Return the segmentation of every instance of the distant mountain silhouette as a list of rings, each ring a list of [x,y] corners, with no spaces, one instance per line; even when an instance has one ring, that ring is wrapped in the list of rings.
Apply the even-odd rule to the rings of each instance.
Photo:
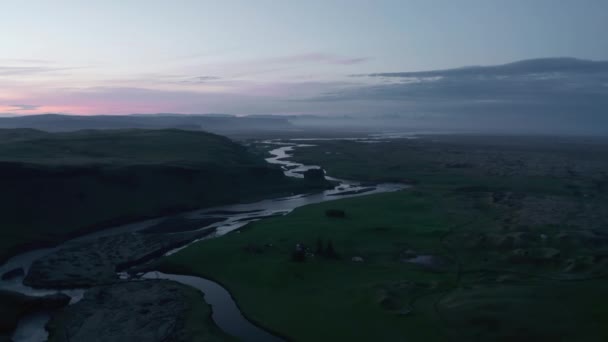
[[[226,133],[244,131],[275,130],[292,129],[288,119],[278,116],[272,117],[239,117],[227,115],[195,115],[165,114],[111,115],[99,115],[89,116],[50,114],[32,115],[0,118],[0,128],[30,128],[53,132],[62,131],[71,131],[87,129],[125,129],[129,128],[158,129],[172,128],[192,130],[201,130],[218,133]]]

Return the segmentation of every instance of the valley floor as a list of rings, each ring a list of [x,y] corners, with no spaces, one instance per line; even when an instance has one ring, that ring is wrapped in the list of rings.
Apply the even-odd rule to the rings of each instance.
[[[162,270],[203,276],[218,281],[231,291],[246,316],[272,331],[303,341],[358,340],[379,340],[442,341],[448,340],[511,341],[603,341],[608,339],[608,291],[608,233],[605,229],[608,216],[606,160],[607,144],[594,141],[544,141],[472,137],[434,137],[415,140],[399,140],[370,144],[342,141],[316,141],[315,146],[296,150],[295,160],[317,163],[326,168],[331,176],[369,181],[409,181],[416,184],[413,188],[399,192],[339,200],[300,208],[286,216],[252,223],[240,232],[195,244],[163,260]],[[297,252],[298,245],[306,251],[303,256]]]

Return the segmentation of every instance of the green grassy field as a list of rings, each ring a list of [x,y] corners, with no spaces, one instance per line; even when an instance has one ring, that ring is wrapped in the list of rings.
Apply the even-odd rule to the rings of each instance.
[[[415,199],[411,194],[403,193],[374,196],[366,199],[344,200],[301,208],[284,218],[275,218],[252,224],[240,233],[207,241],[167,259],[162,267],[169,270],[200,274],[216,280],[228,287],[247,316],[276,331],[299,340],[370,340],[376,338],[383,340],[393,337],[415,335],[423,339],[436,338],[441,332],[432,327],[439,322],[433,317],[421,311],[414,315],[400,315],[398,311],[407,310],[410,302],[421,296],[414,304],[423,308],[432,309],[432,301],[425,300],[431,293],[451,287],[455,279],[451,273],[429,273],[413,265],[404,264],[398,260],[401,252],[413,246],[424,247],[430,253],[441,253],[441,246],[436,243],[439,237],[447,231],[447,222],[440,217],[425,220],[434,209],[422,200]],[[296,243],[301,242],[314,249],[319,238],[326,244],[330,239],[341,258],[336,260],[315,256],[302,263],[291,261],[291,253]],[[326,217],[323,210],[331,208],[344,209],[347,215],[344,219]],[[351,262],[353,255],[366,259],[361,263]],[[392,291],[400,292],[393,298]],[[415,228],[408,231],[404,226]]]
[[[221,136],[202,132],[167,130],[84,131],[68,133],[48,133],[32,130],[0,130],[0,261],[27,247],[56,244],[70,237],[92,230],[145,217],[159,216],[189,209],[251,200],[306,190],[325,185],[300,182],[284,177],[281,170],[268,166],[262,158],[251,153],[243,146]]]
[[[332,176],[363,181],[380,181],[415,182],[452,187],[475,186],[490,186],[507,190],[572,195],[578,190],[604,194],[608,183],[608,161],[605,157],[608,152],[608,143],[607,139],[543,137],[517,137],[453,136],[422,136],[419,140],[399,139],[381,143],[371,144],[340,140],[336,141],[311,141],[315,146],[295,149],[294,161],[321,164]]]
[[[296,158],[321,164],[332,176],[353,178],[357,175],[368,181],[412,179],[419,183],[411,190],[335,201],[300,208],[285,217],[273,218],[250,224],[241,232],[198,243],[164,260],[162,266],[163,271],[200,275],[218,281],[230,290],[246,315],[263,326],[300,341],[363,340],[456,341],[601,341],[608,339],[608,257],[608,234],[604,229],[607,216],[604,159],[596,157],[605,147],[597,146],[577,153],[569,147],[548,153],[547,146],[500,144],[448,144],[404,141],[384,144],[364,144],[352,142],[320,142],[314,147],[297,150]],[[309,255],[304,262],[293,262],[292,254],[297,243],[304,243],[315,254],[318,239],[331,241],[340,259]],[[330,209],[344,210],[346,218],[329,218],[324,213]],[[362,257],[362,262],[353,261],[353,257]],[[388,157],[381,153],[389,148]],[[452,156],[463,156],[458,162]]]
[[[569,256],[547,263],[534,260],[511,261],[507,257],[512,250],[493,251],[491,245],[471,247],[467,242],[471,233],[501,232],[493,225],[490,213],[472,212],[474,204],[461,197],[445,199],[439,191],[426,189],[348,199],[300,208],[288,216],[253,223],[240,233],[198,243],[165,260],[162,269],[166,271],[201,275],[219,281],[230,290],[247,316],[272,330],[301,341],[362,340],[386,340],[439,341],[447,340],[516,341],[560,340],[567,341],[602,341],[608,337],[608,328],[603,324],[608,318],[605,273],[591,275],[583,270],[575,274],[563,270]],[[335,260],[316,255],[301,263],[290,260],[295,243],[305,243],[314,251],[318,239],[331,240],[340,258]],[[431,255],[437,258],[437,265],[424,266],[402,261],[409,255]],[[326,209],[340,209],[346,211],[347,218],[327,218],[324,213]],[[569,252],[572,256],[593,253],[584,247]],[[363,257],[363,262],[353,262],[352,257]]]

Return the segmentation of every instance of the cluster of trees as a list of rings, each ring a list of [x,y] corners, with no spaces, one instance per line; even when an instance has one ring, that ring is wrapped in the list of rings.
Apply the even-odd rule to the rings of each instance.
[[[338,259],[339,257],[334,248],[333,242],[330,238],[324,246],[322,239],[318,237],[316,244],[314,255],[321,256],[325,258],[332,259]],[[292,254],[292,261],[298,262],[302,262],[306,260],[307,255],[312,255],[309,248],[307,248],[303,243],[298,243],[295,248]]]
[[[334,248],[333,243],[331,239],[327,241],[325,248],[323,248],[323,243],[322,241],[319,237],[317,240],[315,254],[321,256],[328,258],[336,259],[339,257],[338,256]]]
[[[314,168],[316,169],[310,169],[306,170],[303,174],[305,180],[314,181],[325,181],[325,172],[323,169],[319,168]]]
[[[346,217],[346,214],[344,210],[336,209],[329,209],[325,211],[325,215],[328,217],[338,218],[342,218]]]

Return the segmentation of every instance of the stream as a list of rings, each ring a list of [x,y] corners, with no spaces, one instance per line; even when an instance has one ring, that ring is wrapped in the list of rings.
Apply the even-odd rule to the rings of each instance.
[[[188,212],[184,215],[189,218],[226,217],[225,220],[200,228],[200,230],[214,228],[215,232],[193,242],[218,237],[236,230],[251,222],[275,215],[284,215],[301,206],[344,198],[401,190],[407,188],[405,184],[389,183],[363,186],[357,182],[334,178],[326,175],[326,179],[336,182],[335,188],[319,192],[264,200],[252,203],[221,206]],[[218,283],[201,277],[149,272],[140,277],[146,279],[169,279],[195,288],[203,292],[205,300],[212,308],[212,319],[223,331],[243,341],[278,341],[282,340],[252,323],[243,316],[229,292]],[[78,242],[92,240],[100,237],[131,232],[136,232],[156,224],[166,218],[157,218],[107,229],[76,238],[52,248],[43,248],[16,255],[0,266],[0,274],[21,267],[26,273],[34,261],[60,249]],[[298,143],[280,143],[272,141],[262,142],[279,146],[270,151],[271,157],[266,159],[267,163],[278,165],[283,169],[285,175],[289,177],[303,178],[303,172],[320,166],[302,164],[287,160],[294,149],[309,147],[314,145]],[[28,341],[35,342],[45,341],[48,336],[45,327],[53,312],[36,312],[20,320],[19,324],[12,336],[13,341],[18,342]],[[0,289],[10,290],[33,296],[40,296],[60,292],[70,295],[72,304],[80,300],[86,289],[61,290],[49,289],[35,289],[22,284],[23,277],[17,277],[13,279],[0,281]],[[188,246],[182,246],[165,254],[172,254]],[[127,277],[126,273],[121,275],[121,279]]]

